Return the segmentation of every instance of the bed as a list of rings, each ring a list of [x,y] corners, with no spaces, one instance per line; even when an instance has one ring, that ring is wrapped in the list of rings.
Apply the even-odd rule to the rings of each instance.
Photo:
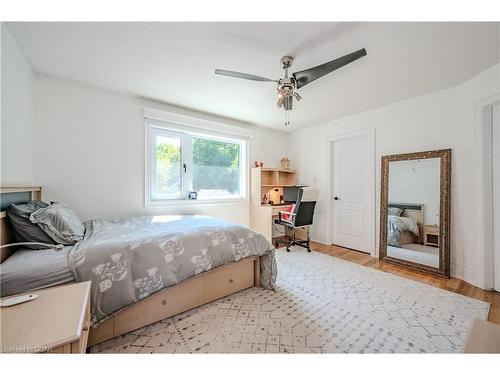
[[[33,289],[49,287],[69,282],[92,280],[91,306],[92,310],[92,323],[89,338],[89,346],[98,343],[252,286],[261,286],[273,290],[277,270],[274,255],[274,248],[263,236],[244,227],[205,216],[186,215],[182,216],[162,216],[107,220],[92,220],[85,223],[85,238],[73,246],[68,246],[58,253],[53,250],[19,250],[14,253],[2,248],[2,282],[9,294],[25,288]],[[0,219],[2,230],[2,244],[13,242],[6,214],[2,211]],[[18,189],[15,193],[30,192],[32,199],[41,199],[41,188]],[[1,193],[12,192],[3,188]]]
[[[388,203],[387,236],[387,245],[398,247],[405,244],[416,243],[423,243],[423,232],[424,210],[424,205],[420,204],[394,203]],[[391,208],[402,210],[401,215],[390,215]]]

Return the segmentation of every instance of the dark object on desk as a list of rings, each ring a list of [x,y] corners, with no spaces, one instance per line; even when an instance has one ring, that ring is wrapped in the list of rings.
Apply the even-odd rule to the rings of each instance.
[[[297,200],[299,189],[306,186],[300,185],[296,185],[298,186],[287,186],[283,187],[283,201],[286,203],[295,203]]]
[[[268,198],[266,194],[265,193],[262,199],[261,204],[266,205],[264,204],[268,204]]]
[[[315,190],[309,188],[300,187],[297,192],[294,211],[289,213],[280,211],[278,219],[274,220],[275,224],[283,225],[291,229],[292,233],[292,241],[286,241],[286,251],[290,252],[290,247],[296,245],[305,248],[310,252],[310,243],[309,232],[307,232],[307,240],[297,240],[295,230],[298,228],[312,225],[313,221],[314,211],[316,203],[317,193]],[[285,215],[289,216],[291,220],[285,220]],[[277,241],[281,243],[285,241]]]

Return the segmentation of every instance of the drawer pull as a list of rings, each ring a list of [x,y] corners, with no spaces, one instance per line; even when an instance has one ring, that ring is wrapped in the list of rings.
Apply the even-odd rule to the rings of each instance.
[[[162,303],[163,305],[167,305],[167,300],[163,300]]]
[[[229,279],[229,283],[233,283],[235,281],[232,279],[233,278]]]

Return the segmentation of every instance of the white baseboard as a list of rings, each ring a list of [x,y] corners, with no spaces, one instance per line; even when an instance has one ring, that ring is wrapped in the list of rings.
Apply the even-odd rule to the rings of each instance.
[[[451,263],[450,266],[450,277],[458,279],[463,280],[464,276],[464,269],[463,265],[454,263]]]
[[[484,282],[480,280],[478,280],[477,273],[472,268],[467,266],[463,266],[463,276],[461,279],[473,285],[482,289],[486,288],[485,287]]]
[[[315,233],[311,232],[310,235],[311,240],[322,244],[329,245],[327,240],[327,236],[325,234],[319,233]]]

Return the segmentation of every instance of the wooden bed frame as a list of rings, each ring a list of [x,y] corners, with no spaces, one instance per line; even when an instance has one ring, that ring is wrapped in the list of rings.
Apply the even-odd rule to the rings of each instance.
[[[88,341],[88,347],[112,338],[140,328],[161,320],[186,311],[253,286],[260,287],[260,257],[254,256],[217,268],[190,278],[178,284],[161,290],[125,308],[114,316],[104,321],[95,328],[91,328]],[[29,199],[42,200],[42,187],[20,187],[18,188],[0,188],[3,200],[4,194],[25,193],[31,193]],[[0,212],[1,245],[13,242],[12,233],[5,211]],[[7,259],[15,250],[1,249],[1,258],[0,263]],[[15,196],[12,203],[19,203],[27,200],[24,198],[15,202]]]

